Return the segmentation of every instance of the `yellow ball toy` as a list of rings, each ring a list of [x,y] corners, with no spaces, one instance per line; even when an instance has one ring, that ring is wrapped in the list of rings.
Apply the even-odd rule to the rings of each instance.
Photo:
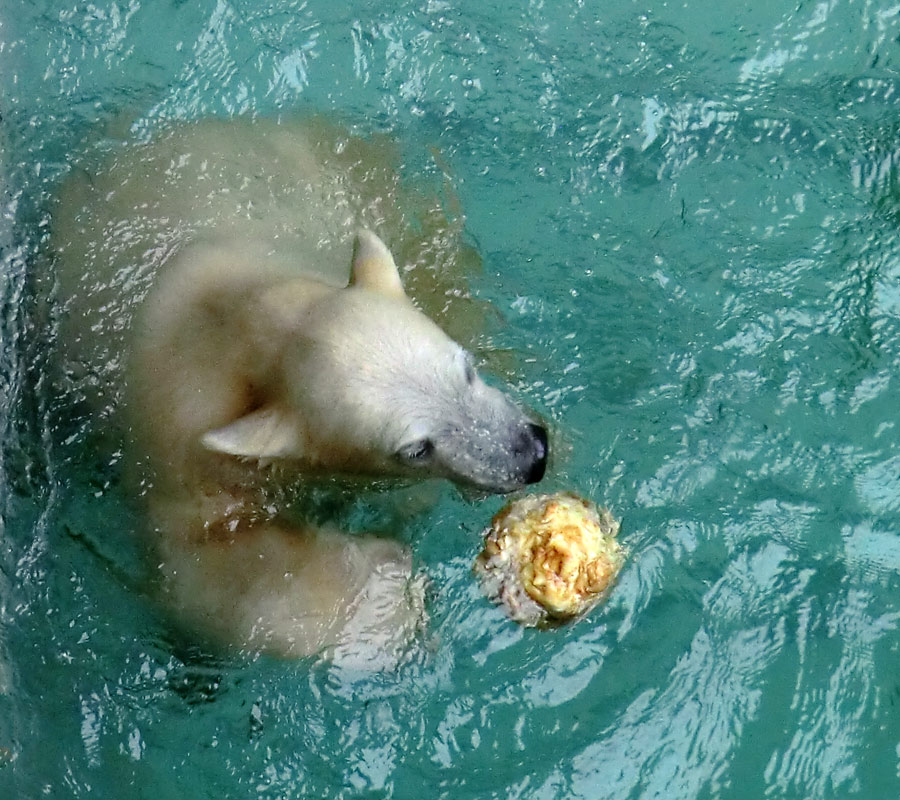
[[[620,527],[609,511],[567,492],[548,495],[531,495],[514,500],[495,515],[486,534],[485,546],[474,564],[486,594],[503,607],[512,619],[526,626],[547,626],[581,616],[595,606],[605,595],[617,576],[624,562],[625,551],[616,539]]]

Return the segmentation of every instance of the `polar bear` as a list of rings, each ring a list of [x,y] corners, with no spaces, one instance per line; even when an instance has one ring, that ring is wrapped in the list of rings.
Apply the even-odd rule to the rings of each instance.
[[[421,590],[412,573],[410,553],[396,540],[281,519],[273,486],[327,473],[443,478],[495,492],[507,492],[542,479],[548,455],[547,431],[501,392],[480,379],[470,355],[409,299],[389,248],[371,228],[390,229],[384,207],[400,196],[394,180],[366,165],[357,181],[335,156],[352,140],[321,127],[238,121],[197,123],[116,153],[111,165],[75,176],[62,193],[53,232],[71,370],[89,368],[125,385],[122,400],[132,478],[144,500],[168,599],[178,615],[201,632],[239,647],[286,656],[307,656],[325,651],[352,664],[393,663],[423,618]],[[356,162],[372,153],[356,143]]]

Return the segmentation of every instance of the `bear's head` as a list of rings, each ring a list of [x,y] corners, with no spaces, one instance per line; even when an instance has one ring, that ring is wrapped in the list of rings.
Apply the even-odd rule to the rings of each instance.
[[[207,449],[248,458],[297,460],[321,470],[382,475],[439,476],[492,491],[507,492],[542,479],[548,454],[546,430],[527,416],[506,395],[481,380],[469,354],[410,302],[403,290],[398,271],[389,250],[373,232],[360,231],[355,244],[350,285],[342,289],[310,288],[307,281],[271,289],[263,312],[279,320],[281,346],[275,349],[272,381],[266,388],[264,405],[228,425],[207,433],[202,442]]]

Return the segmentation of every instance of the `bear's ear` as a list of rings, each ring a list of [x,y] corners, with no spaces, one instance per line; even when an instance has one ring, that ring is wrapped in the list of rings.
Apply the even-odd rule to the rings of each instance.
[[[301,455],[302,447],[300,434],[296,426],[286,412],[275,406],[267,406],[252,412],[223,427],[209,431],[201,439],[203,446],[210,451],[246,458],[255,458],[263,460],[287,457],[296,458]]]
[[[362,287],[394,297],[405,297],[403,286],[392,255],[380,238],[369,230],[362,229],[356,234],[352,261],[350,285]]]

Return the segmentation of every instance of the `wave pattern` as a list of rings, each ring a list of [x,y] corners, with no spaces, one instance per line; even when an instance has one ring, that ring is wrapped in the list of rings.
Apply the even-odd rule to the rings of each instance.
[[[0,388],[0,795],[120,796],[126,785],[142,796],[537,798],[891,797],[900,793],[896,712],[900,568],[900,286],[897,7],[870,1],[731,9],[656,3],[546,3],[245,1],[108,0],[65,7],[42,1],[0,10],[2,158]],[[292,664],[210,657],[172,640],[165,619],[131,587],[141,554],[119,531],[134,525],[116,496],[116,465],[89,452],[88,441],[60,442],[43,351],[53,346],[33,293],[55,187],[76,161],[80,141],[123,126],[144,137],[173,118],[336,111],[368,130],[390,130],[410,153],[434,148],[448,165],[486,268],[473,287],[507,319],[491,346],[516,352],[518,387],[554,421],[560,443],[552,483],[590,494],[622,515],[630,562],[607,606],[585,622],[553,632],[521,632],[485,603],[469,571],[491,501],[473,505],[447,492],[409,535],[433,584],[430,644],[398,673],[361,677],[321,662]]]

